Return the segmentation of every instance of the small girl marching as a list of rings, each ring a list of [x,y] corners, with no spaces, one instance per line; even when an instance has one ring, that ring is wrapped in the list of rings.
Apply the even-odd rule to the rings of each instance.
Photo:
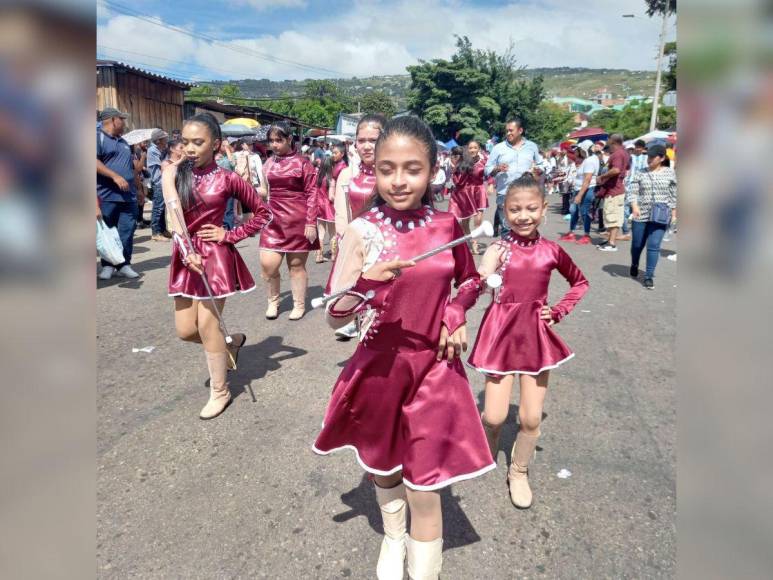
[[[227,297],[239,292],[244,293],[255,289],[255,283],[247,267],[235,247],[236,243],[259,232],[271,219],[270,211],[257,195],[253,187],[235,173],[221,168],[214,162],[214,153],[220,149],[221,137],[218,121],[208,113],[191,117],[181,130],[185,157],[165,167],[162,177],[163,196],[167,203],[168,219],[175,241],[171,258],[168,292],[175,300],[175,323],[178,336],[185,341],[201,343],[204,347],[210,378],[210,399],[200,413],[200,419],[211,419],[223,412],[232,399],[226,380],[227,368],[235,368],[238,352],[247,339],[244,334],[231,335],[232,342],[228,346],[219,321]],[[221,227],[228,200],[234,197],[253,212],[253,218],[228,232]],[[210,299],[209,287],[214,301]]]
[[[335,327],[348,323],[356,315],[361,316],[361,343],[336,382],[314,450],[323,455],[345,448],[353,450],[360,466],[374,476],[376,496],[382,515],[385,533],[376,570],[379,580],[402,579],[406,555],[410,579],[437,579],[442,563],[442,517],[439,490],[455,482],[476,477],[494,468],[470,386],[458,356],[466,346],[465,313],[480,295],[481,281],[465,243],[416,263],[406,260],[464,235],[453,215],[431,209],[431,178],[437,162],[437,146],[429,128],[417,118],[405,116],[387,122],[377,143],[375,165],[378,192],[374,207],[351,223],[343,236],[332,280],[332,291],[349,289],[343,296],[328,303],[328,322]],[[407,509],[411,512],[410,536],[406,529]],[[456,297],[450,300],[452,282],[459,288]]]
[[[511,463],[508,475],[510,499],[517,508],[529,508],[532,502],[532,494],[528,481],[528,466],[536,448],[550,371],[575,356],[551,327],[569,314],[588,289],[588,281],[566,252],[557,244],[540,236],[538,228],[547,208],[545,197],[534,177],[527,173],[510,185],[504,203],[505,217],[512,231],[503,239],[491,245],[484,254],[479,270],[483,278],[498,273],[502,282],[483,318],[468,364],[486,375],[484,412],[481,417],[492,455],[496,459],[501,429],[508,414],[511,392],[515,375],[520,375],[519,429],[511,454]],[[572,286],[559,303],[551,307],[547,304],[549,280],[555,268]]]

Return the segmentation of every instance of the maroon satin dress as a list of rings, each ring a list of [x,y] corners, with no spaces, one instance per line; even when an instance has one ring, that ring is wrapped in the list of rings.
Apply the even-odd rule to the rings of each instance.
[[[279,252],[307,252],[321,248],[318,240],[311,244],[305,236],[305,226],[316,226],[318,193],[315,183],[315,169],[307,158],[294,151],[286,156],[273,156],[267,160],[264,170],[268,184],[269,199],[268,204],[274,219],[262,230],[259,248]]]
[[[266,205],[256,193],[254,188],[234,172],[223,169],[214,162],[205,168],[193,168],[195,191],[197,202],[183,214],[194,247],[190,248],[180,236],[175,235],[170,265],[168,291],[170,296],[182,296],[195,299],[207,298],[208,294],[200,275],[189,270],[182,262],[182,256],[192,251],[201,255],[211,289],[216,298],[223,298],[238,292],[245,293],[255,288],[255,282],[234,244],[261,231],[271,220],[271,213]],[[250,220],[227,232],[224,240],[220,243],[203,241],[194,234],[205,224],[222,225],[228,199],[234,197],[254,214]]]
[[[449,203],[449,211],[456,216],[459,220],[471,218],[488,207],[488,202],[484,180],[485,160],[481,157],[469,172],[455,171],[452,177],[455,187],[452,191]]]
[[[373,167],[361,163],[359,167],[359,173],[350,182],[348,192],[348,200],[351,218],[353,219],[361,215],[373,197],[375,190],[376,182],[376,178]]]
[[[321,431],[313,447],[314,451],[324,455],[345,448],[354,450],[359,464],[369,473],[388,476],[402,469],[405,485],[418,490],[435,490],[459,481],[475,477],[495,468],[468,380],[461,362],[436,361],[437,349],[442,323],[452,332],[465,322],[465,312],[474,305],[481,292],[481,281],[467,245],[460,245],[418,263],[391,282],[373,282],[360,277],[345,298],[357,297],[361,299],[353,309],[338,311],[339,298],[328,306],[328,316],[346,317],[367,307],[376,309],[376,317],[335,384]],[[408,259],[464,234],[453,215],[426,207],[412,211],[398,211],[383,205],[371,210],[355,221],[366,220],[376,225],[385,241],[377,260]],[[353,237],[346,233],[340,255],[345,255]],[[450,300],[452,282],[458,287],[457,296]],[[369,290],[376,292],[372,299],[365,298]]]
[[[569,314],[588,289],[588,281],[566,252],[556,243],[539,236],[535,239],[527,239],[510,232],[500,244],[504,245],[504,259],[499,271],[503,278],[502,286],[495,292],[495,297],[484,315],[476,340],[467,364],[483,373],[495,375],[516,374],[535,375],[558,366],[573,357],[573,353],[548,323],[540,318],[540,311],[547,303],[549,283],[553,269],[558,270],[571,286],[560,302],[551,308],[553,320],[557,322]]]
[[[330,183],[327,178],[323,178],[321,184],[317,187],[318,221],[333,224],[335,223],[335,213],[334,204],[329,197],[329,187]],[[332,180],[336,180],[343,169],[348,165],[341,159],[332,169]]]

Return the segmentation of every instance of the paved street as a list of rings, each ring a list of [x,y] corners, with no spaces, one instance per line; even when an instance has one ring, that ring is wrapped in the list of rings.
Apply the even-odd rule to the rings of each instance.
[[[99,578],[268,578],[287,579],[374,578],[382,527],[372,488],[349,451],[322,458],[311,451],[333,383],[356,344],[335,342],[321,312],[311,312],[300,322],[287,321],[291,303],[287,273],[283,271],[282,311],[277,321],[264,320],[265,292],[261,284],[253,293],[228,299],[225,314],[230,331],[244,331],[249,338],[229,382],[235,401],[221,417],[205,422],[197,417],[208,396],[206,367],[202,347],[175,338],[172,301],[166,294],[170,244],[151,242],[149,228],[136,236],[134,264],[141,277],[132,281],[119,278],[97,284],[98,412],[98,492],[97,573]],[[552,374],[538,454],[530,473],[536,501],[530,510],[518,511],[510,504],[505,483],[507,453],[515,435],[512,422],[504,432],[497,471],[443,490],[445,536],[443,579],[572,578],[673,578],[676,558],[675,353],[676,262],[660,259],[654,292],[628,277],[629,242],[621,242],[619,253],[601,253],[592,247],[563,244],[590,280],[590,291],[574,312],[556,328],[578,355]],[[321,294],[330,264],[316,265],[310,257],[310,298]],[[553,195],[548,222],[541,232],[553,239],[566,229]],[[238,245],[255,278],[259,280],[257,240],[251,238]],[[474,337],[489,298],[484,297],[468,316],[468,333]],[[555,273],[550,303],[559,298],[568,285]],[[482,403],[483,376],[469,372],[472,388]],[[663,256],[674,252],[675,241],[664,243]],[[563,468],[572,472],[568,479],[556,477]],[[511,419],[517,416],[517,394],[511,408]],[[153,352],[131,352],[150,345]]]

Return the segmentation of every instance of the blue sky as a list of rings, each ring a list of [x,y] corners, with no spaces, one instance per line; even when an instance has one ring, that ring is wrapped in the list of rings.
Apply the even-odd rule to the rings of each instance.
[[[448,58],[454,51],[454,34],[470,36],[474,46],[502,51],[513,41],[519,63],[530,67],[580,66],[653,70],[660,20],[645,17],[643,0],[587,0],[581,3],[562,0],[476,1],[446,0],[231,0],[166,0],[97,0],[97,55],[190,80],[245,78],[296,79],[405,74],[405,67],[421,59]],[[198,36],[192,37],[154,24],[183,28]],[[669,24],[669,38],[673,38],[676,26]],[[636,14],[636,18],[621,18],[628,13]]]

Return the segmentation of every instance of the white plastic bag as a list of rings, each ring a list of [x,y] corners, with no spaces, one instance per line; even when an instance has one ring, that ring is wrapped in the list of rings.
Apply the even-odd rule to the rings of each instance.
[[[96,240],[97,250],[101,258],[115,265],[125,262],[123,254],[123,247],[116,227],[108,228],[102,219],[97,219],[96,226]]]

